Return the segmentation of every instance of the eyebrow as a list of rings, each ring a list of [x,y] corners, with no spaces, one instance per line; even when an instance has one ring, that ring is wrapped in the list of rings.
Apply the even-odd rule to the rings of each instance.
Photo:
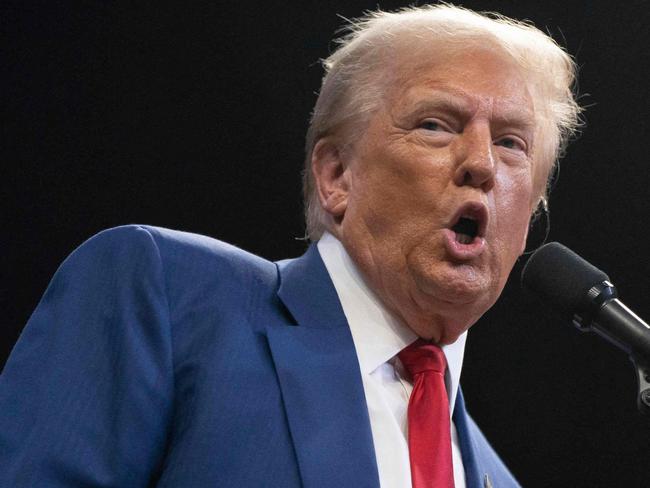
[[[472,104],[462,98],[454,96],[444,92],[435,92],[424,98],[419,99],[413,106],[411,112],[417,112],[429,110],[437,110],[459,114],[465,118],[469,118],[473,112],[472,108]]]
[[[447,112],[457,115],[464,119],[470,119],[475,109],[472,100],[472,96],[458,89],[446,86],[442,90],[438,89],[432,90],[426,97],[422,98],[415,102],[410,111],[412,114],[429,110]],[[532,129],[535,125],[534,111],[522,109],[522,105],[518,101],[505,99],[505,103],[499,104],[501,112],[497,116],[493,116],[492,119],[497,125],[515,126],[524,129]]]

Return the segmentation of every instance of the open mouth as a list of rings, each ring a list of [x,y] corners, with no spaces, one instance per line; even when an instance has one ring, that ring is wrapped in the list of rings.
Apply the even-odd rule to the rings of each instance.
[[[478,223],[474,219],[465,217],[461,217],[457,223],[451,228],[456,234],[456,241],[463,244],[470,244],[478,234]]]
[[[479,203],[469,203],[462,206],[456,214],[451,229],[455,234],[455,241],[461,244],[472,244],[478,238],[484,237],[488,218],[485,206]]]

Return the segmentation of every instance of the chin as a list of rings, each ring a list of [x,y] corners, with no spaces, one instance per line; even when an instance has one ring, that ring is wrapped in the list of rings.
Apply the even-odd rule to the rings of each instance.
[[[429,340],[441,346],[452,344],[467,330],[472,326],[475,321],[466,322],[462,319],[437,316],[433,320],[430,316],[427,322],[420,327],[411,329],[420,337],[426,340]]]
[[[486,298],[493,297],[493,285],[494,281],[481,270],[471,265],[463,264],[446,264],[442,266],[438,266],[433,269],[425,270],[421,273],[413,273],[416,286],[424,300],[435,302],[435,306],[445,309],[452,307],[459,307],[480,308],[483,303],[486,311],[493,302],[492,300],[488,305]]]
[[[455,343],[463,332],[468,329],[464,329],[462,332],[458,333],[450,334],[441,336],[441,340],[437,342],[438,345],[443,346],[449,345]]]
[[[423,277],[417,282],[419,310],[424,312],[419,321],[418,330],[413,329],[422,338],[432,340],[442,345],[450,344],[456,341],[460,335],[474,325],[478,320],[495,302],[498,296],[491,280],[481,279],[470,281],[463,279],[455,279],[442,273],[432,277]]]

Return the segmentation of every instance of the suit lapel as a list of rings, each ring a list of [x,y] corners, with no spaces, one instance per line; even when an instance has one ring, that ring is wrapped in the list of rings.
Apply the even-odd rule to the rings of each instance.
[[[473,441],[469,425],[469,421],[461,389],[459,388],[457,394],[453,415],[453,419],[458,435],[460,447],[466,479],[466,484],[467,488],[492,488],[488,486],[489,477],[486,484],[485,476],[487,472],[482,465],[480,461],[480,457],[476,446]]]
[[[302,478],[305,487],[337,486],[378,487],[379,483],[371,431],[360,371],[352,337],[335,290],[315,245],[312,245],[304,256],[298,259],[278,263],[281,284],[278,295],[296,321],[297,326],[283,325],[269,327],[267,331],[270,348],[278,375],[284,403]]]

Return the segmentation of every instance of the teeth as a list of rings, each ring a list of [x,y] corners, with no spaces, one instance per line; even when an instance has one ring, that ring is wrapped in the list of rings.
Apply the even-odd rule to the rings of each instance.
[[[469,244],[475,239],[469,235],[460,233],[456,233],[456,241],[462,244]]]

